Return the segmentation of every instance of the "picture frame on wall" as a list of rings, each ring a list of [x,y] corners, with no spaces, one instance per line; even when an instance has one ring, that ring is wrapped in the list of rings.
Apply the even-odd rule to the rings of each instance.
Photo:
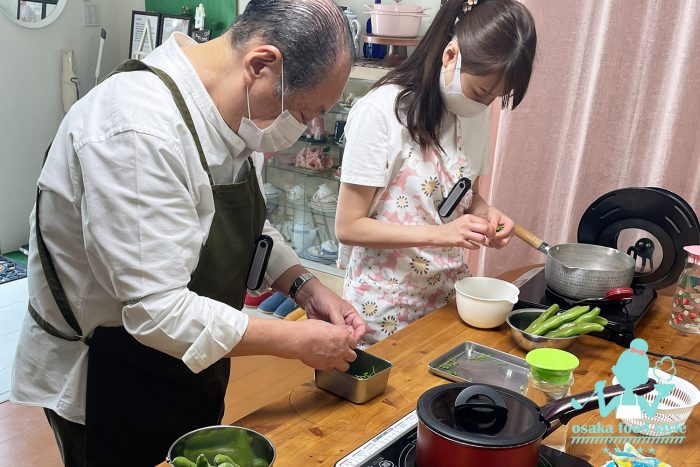
[[[157,47],[160,30],[160,14],[151,12],[137,11],[133,10],[132,15],[130,41],[129,58],[134,59],[144,59],[151,51]]]
[[[56,8],[58,0],[17,0],[17,19],[23,22],[36,22],[49,17],[55,8]]]
[[[188,16],[161,14],[161,19],[158,38],[158,45],[162,44],[165,41],[175,32],[180,32],[188,36],[189,36],[192,30],[192,18]]]

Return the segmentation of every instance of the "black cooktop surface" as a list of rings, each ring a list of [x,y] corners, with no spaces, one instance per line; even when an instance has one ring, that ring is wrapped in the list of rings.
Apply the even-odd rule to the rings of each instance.
[[[629,303],[609,302],[593,305],[601,308],[600,316],[609,320],[609,324],[603,332],[592,334],[627,347],[634,337],[634,329],[650,308],[657,296],[656,292],[653,288],[637,284],[633,284],[634,295]],[[516,309],[529,308],[540,308],[544,309],[555,303],[566,309],[574,302],[553,292],[547,287],[543,268],[538,271],[534,271],[531,276],[527,274],[520,280],[514,281],[520,290],[519,300],[515,307]]]

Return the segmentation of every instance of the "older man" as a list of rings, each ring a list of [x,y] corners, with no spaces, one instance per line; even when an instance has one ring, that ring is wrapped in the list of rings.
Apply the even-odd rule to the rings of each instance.
[[[349,29],[341,11],[329,0],[253,0],[225,35],[201,46],[176,33],[143,62],[130,61],[73,107],[60,126],[38,181],[40,189],[32,216],[29,276],[30,305],[14,364],[12,400],[44,407],[67,466],[152,465],[162,460],[170,443],[188,430],[221,422],[231,355],[267,354],[299,359],[316,368],[345,370],[354,358],[357,339],[364,333],[364,323],[354,310],[307,272],[281,237],[265,220],[264,202],[259,187],[260,168],[251,157],[253,151],[276,151],[291,146],[304,131],[306,122],[328,110],[338,100],[349,74],[353,54]],[[296,323],[250,318],[241,311],[253,245],[262,232],[275,242],[264,283],[293,296],[312,320]]]

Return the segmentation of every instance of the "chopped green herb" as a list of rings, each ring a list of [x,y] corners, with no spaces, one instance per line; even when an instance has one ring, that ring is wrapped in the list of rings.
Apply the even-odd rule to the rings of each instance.
[[[467,357],[468,360],[475,361],[488,361],[492,359],[493,358],[489,356],[484,354],[474,354],[476,355]]]
[[[365,373],[356,376],[357,379],[364,380],[368,379],[375,375],[376,375],[376,371],[374,367],[372,367],[372,371],[366,371]]]
[[[445,371],[449,373],[458,363],[458,359],[462,357],[461,354],[460,356],[454,357],[444,362],[438,366],[438,368]]]
[[[497,233],[502,231],[505,228],[505,224],[499,224],[496,229],[496,231]]]

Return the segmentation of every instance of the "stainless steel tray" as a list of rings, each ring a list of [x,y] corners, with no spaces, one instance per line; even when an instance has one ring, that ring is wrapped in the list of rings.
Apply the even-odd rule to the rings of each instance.
[[[429,362],[429,371],[436,375],[455,382],[468,382],[488,384],[509,389],[521,393],[525,390],[528,380],[528,367],[525,359],[476,343],[467,341],[457,346],[443,355]]]

